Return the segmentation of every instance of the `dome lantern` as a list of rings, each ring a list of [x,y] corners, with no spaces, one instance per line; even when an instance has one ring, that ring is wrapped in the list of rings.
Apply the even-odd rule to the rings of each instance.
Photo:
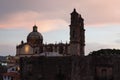
[[[35,24],[33,27],[33,32],[37,32],[37,26]]]

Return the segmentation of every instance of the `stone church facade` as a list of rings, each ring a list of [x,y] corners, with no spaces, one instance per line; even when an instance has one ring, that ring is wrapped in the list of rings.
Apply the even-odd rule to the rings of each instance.
[[[47,45],[43,44],[43,38],[41,34],[39,32],[39,36],[38,34],[36,25],[33,28],[33,32],[32,32],[29,34],[27,38],[27,43],[25,43],[21,42],[21,44],[17,46],[17,56],[20,56],[20,68],[21,80],[119,80],[120,78],[120,55],[116,54],[108,55],[102,54],[104,55],[98,55],[90,54],[86,56],[84,55],[85,39],[85,38],[84,19],[82,18],[80,14],[77,13],[75,8],[71,14],[70,34],[70,42],[68,45],[67,43],[65,44],[62,43],[58,44],[49,44]],[[29,53],[26,54],[24,48],[25,50],[25,45],[29,45],[30,47],[28,50]],[[33,33],[36,32],[37,32],[37,34],[35,33],[34,35]],[[31,37],[31,33],[33,34],[32,35]],[[37,35],[38,36],[35,36],[35,34]],[[30,53],[29,51],[30,48]],[[28,56],[29,54],[29,58]]]
[[[71,18],[70,31],[70,43],[63,43],[61,42],[57,44],[56,43],[54,44],[44,44],[43,42],[43,38],[42,34],[37,31],[37,27],[35,24],[33,27],[33,31],[28,34],[27,38],[27,42],[25,44],[22,40],[20,45],[19,43],[19,45],[16,48],[16,56],[22,56],[20,57],[27,56],[32,56],[36,54],[39,54],[47,52],[55,52],[60,54],[69,55],[84,55],[85,38],[84,33],[85,29],[84,31],[84,21],[80,14],[77,13],[75,9],[74,10],[71,14]]]
[[[56,43],[54,44],[43,44],[43,36],[37,31],[37,27],[35,24],[33,27],[33,31],[30,33],[29,34],[27,37],[27,41],[25,44],[22,40],[21,42],[22,43],[17,46],[16,47],[16,56],[20,57],[31,56],[38,54],[44,53],[47,52],[45,53],[54,52],[62,54],[68,54],[69,44],[67,43],[63,43],[61,42],[57,44]]]

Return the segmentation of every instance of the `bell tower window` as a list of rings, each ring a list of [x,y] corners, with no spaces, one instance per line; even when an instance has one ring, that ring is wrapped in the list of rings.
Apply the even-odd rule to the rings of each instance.
[[[75,33],[74,29],[72,34],[73,38],[75,38]]]

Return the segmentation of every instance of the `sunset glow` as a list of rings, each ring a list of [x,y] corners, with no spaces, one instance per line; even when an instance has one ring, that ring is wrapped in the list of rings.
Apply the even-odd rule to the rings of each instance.
[[[7,55],[12,54],[10,55],[15,55],[16,51],[16,45],[20,43],[21,39],[22,40],[26,41],[26,38],[28,34],[32,31],[32,27],[35,23],[38,27],[38,31],[43,35],[44,39],[44,43],[53,43],[62,41],[65,42],[69,42],[69,33],[70,17],[70,13],[74,10],[72,9],[76,8],[77,12],[81,14],[81,15],[84,19],[86,32],[86,54],[94,50],[97,50],[103,48],[115,48],[120,49],[120,31],[120,4],[119,6],[120,0],[71,0],[57,0],[59,1],[53,0],[50,1],[48,0],[2,0],[0,2],[0,29],[0,55]]]

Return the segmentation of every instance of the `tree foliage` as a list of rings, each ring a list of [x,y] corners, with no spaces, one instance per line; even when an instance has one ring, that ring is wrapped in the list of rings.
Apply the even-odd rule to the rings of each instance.
[[[93,55],[91,56],[98,55],[96,56],[108,55],[108,56],[111,55],[120,55],[120,50],[118,49],[99,49],[101,50],[90,52],[89,56],[90,55]]]

